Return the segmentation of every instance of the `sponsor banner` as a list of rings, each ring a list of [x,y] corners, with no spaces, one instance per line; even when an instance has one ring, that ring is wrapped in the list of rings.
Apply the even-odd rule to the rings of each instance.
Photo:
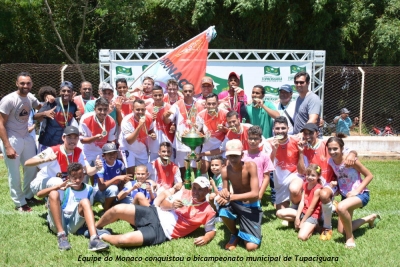
[[[265,98],[272,101],[278,99],[278,90],[281,85],[288,84],[292,86],[293,90],[293,99],[298,97],[294,84],[294,75],[300,71],[305,71],[312,74],[312,61],[299,62],[299,61],[294,62],[288,61],[282,62],[262,61],[216,61],[208,60],[206,70],[206,76],[210,76],[214,81],[214,92],[217,93],[228,90],[228,76],[230,72],[235,71],[240,77],[240,86],[244,89],[249,100],[251,97],[251,92],[254,85],[262,85],[266,92]],[[115,80],[121,77],[127,78],[129,84],[137,78],[147,66],[151,65],[155,61],[111,61],[113,86],[115,86]],[[165,77],[169,77],[168,68],[165,68],[161,65],[157,65],[156,83],[165,88],[166,82]],[[195,86],[196,91],[200,92],[200,83]],[[119,74],[117,74],[117,67],[120,67]]]

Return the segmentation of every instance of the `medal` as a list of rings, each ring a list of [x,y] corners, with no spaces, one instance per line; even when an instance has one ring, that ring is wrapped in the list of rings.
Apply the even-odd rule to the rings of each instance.
[[[141,187],[142,189],[146,189],[146,183],[142,183]]]
[[[154,106],[153,111],[153,112],[158,113],[160,108],[158,106]]]
[[[65,122],[65,127],[69,126],[68,125],[69,111],[69,101],[68,103],[67,110],[66,113],[64,107],[61,96],[59,99],[62,112]]]
[[[105,125],[105,118],[103,122],[104,123],[100,123],[100,122],[97,117],[98,116],[94,115],[95,116],[95,120],[101,129],[102,130],[101,134],[103,137],[107,136],[107,133]]]
[[[106,130],[103,130],[101,134],[103,137],[107,136],[107,134],[108,134]]]

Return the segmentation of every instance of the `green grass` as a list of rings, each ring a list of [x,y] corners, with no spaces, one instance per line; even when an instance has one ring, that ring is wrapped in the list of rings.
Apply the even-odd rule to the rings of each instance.
[[[344,237],[335,230],[332,240],[323,242],[319,240],[317,235],[312,236],[310,240],[303,242],[298,240],[294,229],[281,226],[281,221],[275,218],[275,213],[271,205],[264,206],[264,215],[262,228],[263,238],[261,248],[255,252],[248,253],[241,244],[235,251],[229,252],[222,249],[228,237],[228,233],[222,224],[217,225],[217,235],[211,243],[204,247],[194,247],[193,238],[203,234],[203,229],[198,230],[188,237],[164,243],[157,246],[128,249],[123,249],[112,247],[108,253],[94,253],[87,250],[88,240],[81,236],[70,235],[69,239],[73,250],[60,252],[57,247],[56,236],[48,231],[45,219],[47,210],[42,206],[35,206],[32,213],[21,213],[14,211],[14,207],[8,192],[7,172],[3,161],[0,161],[0,189],[3,194],[0,197],[0,266],[71,266],[84,263],[78,261],[79,256],[84,257],[96,256],[102,258],[100,263],[87,262],[85,266],[151,266],[161,264],[156,261],[151,262],[145,261],[145,257],[165,257],[169,256],[184,257],[184,262],[161,262],[162,266],[269,266],[397,266],[400,261],[400,256],[396,253],[398,242],[398,227],[400,223],[399,196],[400,180],[400,161],[364,161],[365,165],[373,172],[374,178],[369,187],[371,191],[371,201],[366,207],[355,211],[354,218],[358,218],[372,213],[381,213],[382,220],[375,229],[370,229],[365,225],[355,232],[357,247],[352,250],[344,249]],[[243,257],[243,261],[235,262],[224,261],[215,263],[201,261],[193,262],[194,256],[209,257]],[[303,263],[295,259],[296,254],[302,257],[307,256],[338,257],[338,262],[332,262],[318,263],[318,261]],[[130,225],[120,221],[108,226],[118,233],[123,233],[131,231]],[[246,262],[247,256],[258,257],[281,257],[279,262],[260,261],[256,262]],[[116,262],[117,256],[124,257],[142,257],[142,261],[132,262]],[[337,226],[337,217],[333,216],[333,226]],[[291,261],[284,261],[285,256],[292,257]],[[113,261],[105,261],[106,257],[112,257]]]

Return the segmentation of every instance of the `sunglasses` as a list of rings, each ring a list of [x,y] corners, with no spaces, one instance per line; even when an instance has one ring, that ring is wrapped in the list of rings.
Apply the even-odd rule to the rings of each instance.
[[[302,85],[305,84],[305,81],[295,81],[294,84],[298,84]]]

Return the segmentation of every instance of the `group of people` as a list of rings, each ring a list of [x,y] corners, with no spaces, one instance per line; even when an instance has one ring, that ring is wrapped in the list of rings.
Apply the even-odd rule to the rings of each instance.
[[[109,249],[108,243],[117,246],[135,246],[159,244],[164,241],[185,236],[204,224],[205,234],[195,239],[194,244],[201,246],[210,242],[215,236],[215,222],[219,216],[231,234],[224,249],[233,250],[242,239],[248,251],[257,249],[262,241],[261,224],[262,216],[261,201],[267,188],[271,185],[272,201],[277,211],[277,217],[287,221],[294,221],[301,240],[307,240],[323,220],[321,240],[329,240],[332,235],[333,197],[340,193],[343,199],[336,208],[339,218],[338,231],[346,234],[346,247],[355,247],[353,231],[366,222],[372,227],[380,220],[379,215],[373,214],[351,222],[354,209],[365,206],[369,200],[368,184],[373,176],[357,159],[357,152],[345,148],[341,137],[332,137],[325,142],[318,138],[321,103],[319,97],[309,90],[310,76],[305,72],[298,72],[293,79],[299,97],[292,101],[293,85],[282,85],[279,91],[279,99],[275,104],[264,100],[264,87],[260,85],[253,86],[250,102],[240,86],[240,76],[233,72],[228,75],[228,89],[218,95],[213,93],[214,83],[210,77],[203,77],[201,84],[201,94],[195,95],[195,87],[188,82],[179,90],[176,80],[169,80],[165,89],[155,84],[151,77],[145,77],[140,88],[129,89],[126,79],[116,79],[115,88],[118,95],[114,97],[114,87],[102,81],[99,86],[99,98],[93,99],[91,82],[83,81],[80,86],[80,95],[74,96],[72,83],[66,81],[61,83],[58,97],[55,89],[48,86],[40,88],[38,95],[42,102],[30,93],[33,85],[30,73],[22,72],[17,77],[17,90],[4,97],[0,103],[0,130],[1,146],[8,172],[10,193],[16,209],[22,212],[32,211],[28,204],[41,204],[34,196],[45,199],[49,211],[47,219],[50,229],[57,234],[58,245],[61,250],[71,249],[67,234],[83,234],[89,238],[89,250],[98,251]],[[201,161],[200,176],[194,179],[191,190],[182,187],[186,170],[187,158],[190,148],[180,142],[180,138],[191,129],[207,137],[205,143],[196,149],[197,160]],[[103,228],[116,220],[124,220],[132,225],[136,231],[115,236]],[[28,126],[29,118],[41,122],[37,148]],[[102,203],[104,213],[96,223],[91,206],[95,201]],[[23,165],[23,188],[21,182],[19,167]]]

